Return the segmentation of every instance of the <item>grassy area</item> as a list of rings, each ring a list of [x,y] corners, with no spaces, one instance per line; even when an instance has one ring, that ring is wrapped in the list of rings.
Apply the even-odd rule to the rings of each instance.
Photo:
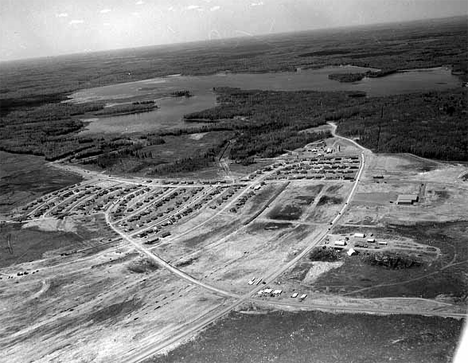
[[[384,229],[372,229],[373,234],[381,236],[386,235],[392,238],[400,236],[414,239],[418,243],[440,248],[443,255],[436,262],[416,264],[408,268],[391,268],[385,264],[373,263],[359,256],[345,257],[343,266],[323,274],[316,280],[314,287],[322,292],[328,288],[330,292],[366,297],[379,297],[404,296],[434,298],[438,295],[442,294],[452,297],[457,301],[464,301],[468,295],[468,284],[466,278],[468,270],[468,237],[466,233],[468,229],[468,222],[453,222],[451,223],[422,223],[411,226],[391,225]],[[337,233],[345,233],[349,229],[341,228]]]
[[[224,363],[251,362],[318,362],[325,363],[348,362],[352,363],[393,361],[391,362],[434,363],[450,362],[461,334],[463,321],[434,317],[389,315],[381,316],[354,314],[335,314],[319,312],[301,312],[297,313],[275,312],[274,313],[249,315],[234,313],[207,329],[197,338],[165,355],[148,359],[145,363],[167,363],[184,361],[196,363],[226,362]]]
[[[0,213],[6,213],[17,207],[35,199],[43,195],[51,192],[79,182],[82,180],[79,176],[46,166],[46,163],[43,158],[30,155],[21,155],[6,153],[0,151]]]
[[[74,233],[66,232],[59,232],[43,231],[33,228],[22,228],[22,224],[10,224],[2,225],[0,229],[0,240],[2,253],[0,255],[0,267],[4,267],[36,260],[43,258],[44,253],[51,251],[60,249],[62,253],[79,249],[86,247],[81,237]],[[8,246],[8,238],[10,240],[11,250]]]
[[[67,231],[49,230],[42,230],[37,227],[27,227],[22,223],[8,223],[0,224],[0,268],[43,258],[51,253],[58,256],[62,255],[67,256],[78,252],[82,256],[87,256],[98,252],[109,247],[110,240],[116,236],[114,231],[106,224],[103,215],[89,216],[79,220],[66,221]]]

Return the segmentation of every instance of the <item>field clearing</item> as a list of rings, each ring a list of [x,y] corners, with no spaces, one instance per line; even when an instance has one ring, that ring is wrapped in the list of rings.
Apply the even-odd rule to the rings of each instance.
[[[384,176],[384,180],[379,181],[388,183],[403,182],[416,182],[414,181],[444,183],[451,184],[455,182],[463,182],[460,176],[466,169],[465,165],[457,163],[441,162],[433,160],[425,159],[409,154],[392,154],[380,153],[378,154],[372,154],[368,161],[368,169],[364,174],[363,181],[370,181],[374,175],[380,175]],[[465,181],[462,185],[468,186]]]
[[[428,181],[425,185],[425,192],[421,201],[409,206],[395,204],[398,194],[419,194],[420,183],[398,182],[379,183],[365,182],[358,189],[358,193],[345,214],[342,221],[346,224],[383,225],[394,222],[403,223],[410,223],[421,221],[447,222],[464,220],[468,212],[468,206],[466,202],[468,198],[468,189],[462,186],[445,185],[441,183]]]
[[[5,253],[0,254],[0,267],[6,267],[12,265],[18,265],[27,262],[44,259],[50,262],[56,257],[86,253],[95,253],[101,250],[109,247],[109,243],[111,239],[116,237],[115,233],[108,228],[102,216],[92,216],[81,218],[68,218],[65,220],[46,219],[27,223],[11,223],[0,225],[0,247],[4,249]],[[11,249],[7,246],[9,237]]]
[[[131,250],[115,248],[81,260],[76,260],[52,268],[42,267],[38,264],[26,264],[30,267],[39,267],[38,273],[0,282],[0,291],[3,297],[0,306],[9,309],[1,318],[0,341],[3,347],[0,359],[14,356],[17,362],[32,359],[40,362],[55,359],[74,361],[79,357],[84,361],[105,362],[109,359],[117,359],[148,342],[149,338],[157,340],[173,334],[187,321],[207,310],[214,309],[226,300],[203,290],[197,289],[169,273],[156,267],[148,267],[145,261]]]
[[[297,220],[301,218],[306,210],[313,205],[316,198],[323,188],[323,184],[310,185],[313,183],[311,183],[307,186],[300,186],[296,184],[290,184],[281,195],[274,203],[271,207],[267,217],[274,220]]]
[[[0,267],[5,267],[35,260],[42,259],[45,253],[50,251],[57,250],[63,253],[87,247],[84,240],[79,236],[73,233],[67,232],[62,232],[42,231],[35,228],[21,228],[21,224],[9,224],[2,226],[0,232],[0,237],[2,248],[5,252],[0,254]],[[10,238],[11,252],[9,252],[8,243],[8,235]]]
[[[322,195],[316,206],[305,219],[309,222],[326,223],[331,222],[338,213],[342,206],[345,201],[346,196],[348,195],[352,187],[351,183],[343,182],[345,183],[331,183],[326,185],[322,192]]]
[[[214,213],[209,209],[202,211],[201,215],[197,216],[185,224],[175,228],[174,232],[178,234],[182,233],[186,233],[186,235],[172,239],[157,246],[153,250],[166,260],[182,262],[186,260],[187,256],[197,256],[208,247],[209,251],[215,245],[221,242],[224,246],[224,239],[231,234],[233,234],[242,229],[244,223],[251,219],[253,215],[257,213],[263,209],[267,201],[281,188],[282,184],[277,183],[265,186],[250,198],[246,202],[236,213],[230,212],[229,210],[217,215],[206,223],[198,227],[198,223],[203,221]]]
[[[41,157],[29,155],[20,155],[8,153],[0,151],[0,213],[6,213],[10,212],[15,208],[48,193],[79,182],[83,180],[77,175],[58,170],[47,165],[47,162]]]
[[[167,162],[172,161],[175,159],[187,158],[203,152],[206,152],[209,148],[216,147],[226,139],[234,134],[231,132],[220,131],[218,132],[214,131],[202,134],[195,134],[202,137],[193,138],[191,134],[178,136],[164,136],[163,138],[165,142],[164,144],[148,146],[142,149],[143,153],[148,152],[153,153],[156,161]]]
[[[453,222],[449,223],[420,223],[413,225],[391,225],[386,228],[366,228],[365,233],[373,233],[383,239],[399,239],[409,238],[418,243],[435,247],[441,249],[442,255],[438,260],[415,267],[399,269],[392,269],[377,265],[372,265],[363,261],[359,256],[345,257],[343,266],[328,272],[320,276],[314,285],[317,290],[359,297],[375,297],[406,296],[430,298],[435,298],[439,295],[449,297],[455,302],[464,303],[468,292],[468,284],[465,277],[468,272],[468,238],[466,233],[468,229],[468,222]],[[340,227],[337,232],[342,234],[357,231],[351,227]]]
[[[440,318],[416,316],[384,316],[353,314],[335,314],[320,312],[300,312],[296,313],[253,310],[258,314],[243,314],[236,311],[203,332],[199,337],[163,356],[155,357],[145,363],[168,363],[186,361],[197,363],[206,363],[216,361],[222,361],[227,363],[248,362],[254,363],[267,361],[278,362],[321,362],[325,363],[348,362],[373,362],[390,361],[400,363],[431,363],[450,362],[462,331],[463,321]]]
[[[251,287],[247,283],[252,277],[263,278],[276,270],[279,265],[289,261],[291,257],[303,249],[320,231],[312,226],[299,226],[274,230],[265,230],[266,223],[253,223],[248,229],[239,232],[220,244],[201,250],[196,261],[182,268],[190,275],[197,277],[222,288],[241,293],[247,292]]]

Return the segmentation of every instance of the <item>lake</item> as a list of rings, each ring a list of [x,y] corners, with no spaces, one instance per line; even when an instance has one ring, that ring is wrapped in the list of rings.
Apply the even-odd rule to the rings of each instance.
[[[118,84],[84,90],[74,93],[71,97],[71,102],[105,101],[113,103],[130,99],[155,99],[159,107],[157,110],[145,113],[101,118],[90,121],[84,133],[124,133],[141,132],[194,126],[183,121],[183,116],[188,113],[201,111],[216,105],[216,96],[213,91],[213,87],[237,87],[243,89],[254,89],[284,91],[310,90],[319,91],[365,91],[369,97],[376,97],[432,90],[445,90],[460,86],[461,82],[457,77],[452,75],[450,69],[443,67],[428,69],[404,71],[380,78],[366,78],[356,83],[341,83],[327,78],[330,73],[352,73],[363,72],[373,69],[350,66],[341,67],[328,67],[316,70],[306,70],[295,72],[245,74],[226,73],[204,76],[181,76],[177,75],[134,82]],[[161,97],[178,90],[188,90],[194,96],[189,98]]]

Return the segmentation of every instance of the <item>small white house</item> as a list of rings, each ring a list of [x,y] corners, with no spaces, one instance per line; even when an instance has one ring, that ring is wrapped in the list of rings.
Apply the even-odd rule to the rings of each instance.
[[[348,256],[351,256],[357,253],[353,248],[350,248],[347,252]]]
[[[339,240],[335,241],[335,246],[346,246],[347,242],[346,244],[346,241],[342,240]]]
[[[369,243],[375,243],[376,242],[375,238],[368,238],[367,241]]]
[[[365,234],[363,233],[355,233],[354,236],[356,238],[365,238]]]

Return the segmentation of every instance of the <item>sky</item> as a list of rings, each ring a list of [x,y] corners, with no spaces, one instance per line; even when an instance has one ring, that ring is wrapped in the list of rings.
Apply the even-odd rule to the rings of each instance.
[[[0,61],[115,49],[244,36],[248,37],[266,34],[348,26],[444,17],[468,14],[468,0],[0,0]]]

